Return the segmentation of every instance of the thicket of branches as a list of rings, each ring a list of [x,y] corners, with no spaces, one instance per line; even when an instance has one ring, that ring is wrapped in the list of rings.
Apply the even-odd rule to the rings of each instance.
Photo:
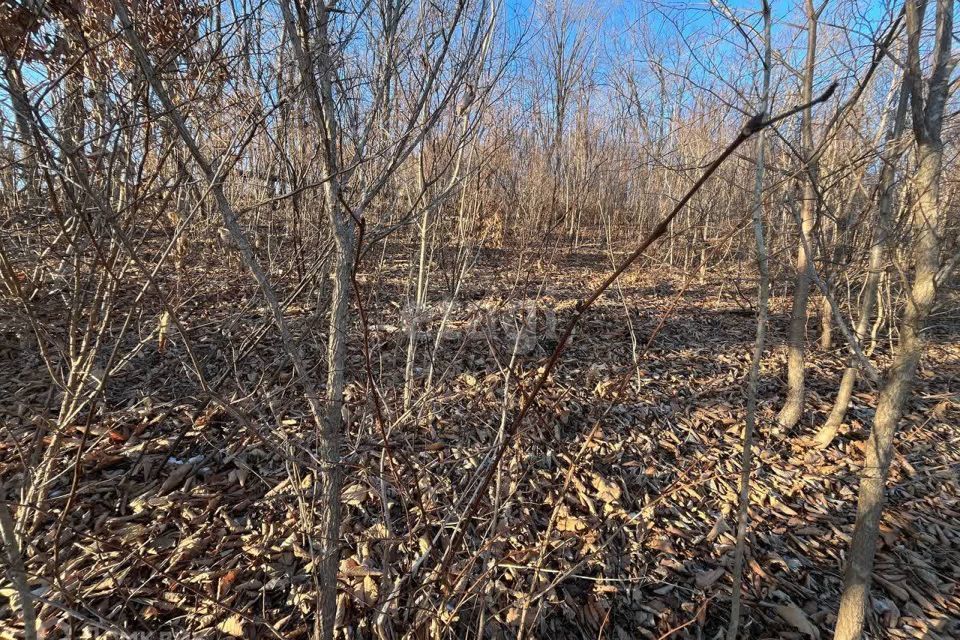
[[[737,632],[753,424],[770,294],[788,296],[792,306],[781,430],[794,429],[805,412],[804,364],[809,320],[816,319],[819,350],[842,349],[849,365],[837,373],[837,403],[809,446],[832,446],[859,379],[880,394],[868,447],[836,638],[857,638],[862,632],[891,445],[927,335],[938,323],[937,291],[949,288],[958,253],[956,45],[952,0],[887,3],[832,0],[728,6],[546,2],[520,7],[502,0],[358,0],[100,2],[4,2],[0,7],[0,137],[2,330],[20,354],[43,371],[45,383],[12,399],[2,486],[5,563],[27,638],[46,606],[117,632],[122,615],[84,605],[59,559],[59,539],[80,526],[71,512],[83,495],[86,455],[112,433],[95,427],[108,412],[152,402],[110,382],[131,372],[170,403],[159,421],[175,413],[179,398],[191,397],[190,424],[213,410],[223,413],[231,434],[283,461],[296,494],[292,533],[309,562],[313,594],[301,604],[317,638],[332,638],[336,632],[345,484],[353,472],[341,457],[361,440],[376,443],[380,485],[375,490],[383,536],[404,543],[381,551],[385,578],[378,582],[366,631],[380,637],[464,635],[460,608],[494,579],[482,570],[483,538],[497,531],[501,490],[494,476],[567,345],[568,333],[603,289],[584,283],[573,313],[520,307],[500,398],[501,428],[444,513],[433,512],[428,481],[411,483],[410,443],[432,419],[438,396],[454,376],[442,351],[469,283],[483,283],[480,259],[503,254],[502,273],[529,292],[556,258],[587,252],[605,274],[622,265],[700,282],[717,277],[759,326],[748,397],[731,639]],[[208,463],[201,459],[144,471],[166,493]],[[514,629],[530,635],[538,615],[532,588]],[[39,576],[23,568],[40,547],[53,549]],[[176,362],[178,379],[153,379],[161,361]],[[534,358],[538,314],[550,337]],[[406,275],[399,283],[386,275],[398,263]],[[165,451],[174,458],[184,428]],[[634,337],[634,366],[645,351]]]

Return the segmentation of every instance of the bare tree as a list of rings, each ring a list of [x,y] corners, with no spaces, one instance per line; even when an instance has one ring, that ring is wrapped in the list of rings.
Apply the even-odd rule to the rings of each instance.
[[[804,357],[809,293],[811,286],[810,267],[815,257],[812,252],[815,246],[812,235],[817,222],[818,203],[817,184],[817,163],[814,157],[813,124],[813,112],[809,109],[804,112],[801,127],[801,140],[800,151],[804,168],[801,177],[802,202],[799,246],[797,250],[796,275],[788,340],[787,365],[787,397],[777,419],[783,427],[790,428],[797,424],[803,414],[805,391]],[[802,81],[801,100],[806,104],[812,97],[816,66],[817,39],[819,17],[828,4],[826,0],[817,8],[812,0],[805,0],[807,42],[805,70]]]
[[[733,564],[733,587],[729,622],[726,636],[728,640],[736,640],[739,629],[744,552],[749,521],[750,487],[750,476],[752,469],[752,450],[755,431],[759,372],[764,350],[768,321],[769,281],[769,268],[763,220],[763,201],[765,162],[765,131],[761,131],[757,137],[756,170],[752,219],[756,251],[757,268],[759,275],[757,325],[755,341],[751,359],[747,389],[745,426],[743,440],[736,539]],[[770,110],[770,84],[772,59],[771,10],[769,3],[763,0],[761,7],[763,22],[764,51],[762,61],[760,113],[765,114]]]
[[[952,87],[951,76],[956,63],[951,57],[954,4],[951,0],[937,0],[929,76],[924,80],[921,62],[921,45],[926,1],[906,2],[907,54],[905,84],[910,96],[913,132],[917,147],[918,166],[913,177],[913,190],[916,198],[912,213],[913,276],[900,329],[900,336],[896,354],[882,386],[873,425],[867,443],[864,464],[861,474],[856,520],[848,557],[843,591],[834,637],[838,640],[860,639],[869,605],[869,591],[887,477],[893,454],[893,441],[925,344],[923,333],[926,321],[936,300],[938,273],[941,269],[940,248],[943,214],[940,192],[943,156],[942,132],[945,107]]]
[[[879,183],[879,198],[875,222],[870,239],[869,256],[866,276],[855,332],[861,345],[867,336],[872,321],[889,242],[888,237],[892,230],[895,189],[896,168],[903,149],[902,136],[909,99],[909,88],[902,84],[897,93],[893,120],[886,134],[886,143]],[[834,404],[826,422],[817,433],[814,442],[821,447],[829,446],[844,420],[858,377],[858,367],[852,362],[844,372]]]

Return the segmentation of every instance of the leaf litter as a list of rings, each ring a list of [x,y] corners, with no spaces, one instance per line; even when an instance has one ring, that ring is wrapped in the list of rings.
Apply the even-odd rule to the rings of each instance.
[[[620,288],[632,316],[628,327],[622,301],[609,296],[585,320],[516,441],[511,443],[488,495],[464,527],[466,541],[445,576],[432,575],[431,546],[457,526],[474,477],[499,441],[503,414],[511,415],[551,346],[545,343],[572,314],[576,290],[559,286],[531,303],[480,291],[453,305],[444,339],[433,356],[437,374],[428,399],[406,420],[394,415],[386,449],[375,423],[366,379],[355,377],[348,388],[350,429],[344,438],[343,520],[338,603],[339,637],[515,637],[521,624],[532,637],[685,638],[716,637],[726,625],[744,407],[743,392],[754,321],[721,292],[720,280],[690,286],[636,364],[630,326],[646,341],[677,282],[632,276]],[[310,637],[315,622],[317,526],[308,509],[315,484],[310,468],[292,463],[309,445],[308,421],[269,335],[246,358],[231,397],[258,432],[203,399],[178,371],[177,346],[144,357],[149,379],[134,368],[115,381],[84,445],[82,424],[68,435],[58,464],[68,469],[82,445],[80,481],[67,514],[70,475],[57,479],[41,529],[23,552],[45,637],[64,637],[90,619],[127,632],[189,631],[195,637]],[[781,398],[786,299],[775,299],[771,345],[763,360],[742,629],[746,638],[822,638],[831,633],[853,519],[864,438],[875,397],[865,386],[858,391],[836,444],[825,450],[807,443],[825,417],[844,363],[842,352],[810,353],[808,411],[800,428],[782,433],[772,419]],[[960,353],[954,336],[931,348],[899,435],[876,559],[871,637],[945,639],[960,636],[960,401],[957,396]],[[1,475],[10,486],[23,481],[21,453],[38,434],[37,414],[49,387],[22,341],[7,339],[0,355],[11,374],[3,379]],[[385,400],[396,405],[402,381],[403,331],[372,331]],[[16,589],[3,577],[0,620],[7,629],[22,624],[16,611]],[[373,328],[402,326],[395,308],[381,301],[371,309]],[[557,282],[587,282],[599,272],[575,263],[556,275]],[[420,326],[437,329],[447,306],[439,303]],[[254,314],[236,323],[253,333],[259,320]],[[362,374],[362,353],[351,353],[351,371]],[[510,350],[520,342],[523,353],[510,369]],[[532,335],[515,328],[524,322],[536,325]],[[885,364],[882,344],[874,358]]]

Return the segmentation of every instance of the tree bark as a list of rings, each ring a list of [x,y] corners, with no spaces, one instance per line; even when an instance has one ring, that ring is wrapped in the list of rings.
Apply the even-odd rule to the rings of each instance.
[[[950,54],[953,35],[953,0],[937,0],[936,33],[929,82],[929,93],[924,100],[920,58],[920,42],[925,1],[906,0],[908,48],[906,77],[910,88],[914,136],[917,141],[918,168],[914,180],[916,202],[912,217],[914,276],[901,325],[898,349],[880,394],[874,424],[868,439],[859,492],[857,514],[834,636],[835,640],[855,640],[861,637],[869,604],[869,591],[887,478],[892,457],[894,436],[925,345],[922,331],[935,302],[940,259],[941,211],[939,205],[939,192],[943,155],[941,135],[944,108],[950,91],[950,77],[953,67]]]
[[[14,116],[15,127],[20,154],[18,161],[20,166],[19,173],[24,186],[24,190],[27,206],[35,206],[39,200],[37,170],[36,150],[31,142],[32,138],[32,132],[29,122],[30,105],[19,66],[10,57],[4,57],[2,63],[5,82]]]
[[[727,640],[736,640],[739,630],[744,553],[749,522],[750,474],[752,466],[752,450],[756,419],[757,392],[760,367],[766,337],[768,320],[769,278],[768,258],[763,225],[763,186],[765,166],[765,131],[760,131],[757,138],[757,156],[752,217],[759,281],[757,327],[748,380],[746,419],[742,450],[738,518],[733,570],[733,585],[729,623],[726,636]],[[769,99],[772,49],[771,34],[771,12],[768,0],[762,0],[762,10],[764,22],[764,48],[761,113],[769,111]]]
[[[887,153],[881,173],[880,184],[881,190],[876,223],[873,230],[868,262],[868,272],[864,287],[856,330],[856,337],[862,344],[868,334],[877,299],[879,284],[884,266],[888,240],[887,236],[892,220],[896,171],[896,165],[903,148],[898,142],[905,126],[905,117],[909,99],[909,91],[905,86],[901,86],[893,125],[887,133]],[[815,445],[825,448],[831,444],[846,415],[858,377],[858,370],[852,357],[840,383],[837,397],[827,420],[814,439]]]
[[[801,149],[806,165],[806,174],[802,188],[801,233],[802,237],[798,248],[796,264],[796,279],[788,338],[787,369],[787,398],[777,418],[782,427],[791,428],[799,422],[804,408],[805,386],[804,359],[808,304],[811,282],[808,265],[814,258],[814,244],[812,235],[816,222],[818,197],[814,183],[817,171],[817,163],[812,158],[812,107],[804,109],[801,127]],[[808,24],[806,67],[802,90],[801,103],[811,102],[815,67],[819,10],[814,9],[813,0],[806,0],[806,9]],[[811,256],[806,252],[810,248]]]
[[[893,440],[906,398],[910,390],[924,345],[922,330],[935,300],[936,291],[935,280],[939,265],[938,213],[937,201],[943,149],[926,147],[920,149],[921,158],[916,180],[918,199],[914,223],[916,272],[901,326],[898,352],[888,373],[878,402],[874,424],[867,443],[864,467],[861,476],[856,522],[851,546],[835,636],[835,640],[853,640],[860,637],[868,604],[870,583],[879,525],[885,494],[885,486],[893,451]]]
[[[322,1],[314,3],[316,28],[310,29],[308,7],[297,1],[291,9],[289,0],[284,0],[281,4],[285,25],[291,40],[307,95],[307,100],[321,135],[320,159],[322,164],[324,203],[334,236],[336,249],[329,329],[327,361],[327,409],[323,426],[316,440],[323,467],[319,483],[322,507],[318,515],[321,538],[319,569],[320,588],[317,624],[317,636],[323,640],[332,640],[335,625],[341,506],[340,496],[342,480],[339,443],[344,426],[343,414],[347,349],[350,320],[349,312],[351,280],[355,259],[355,221],[342,203],[338,145],[339,127],[333,95],[335,70],[329,37],[329,9]]]

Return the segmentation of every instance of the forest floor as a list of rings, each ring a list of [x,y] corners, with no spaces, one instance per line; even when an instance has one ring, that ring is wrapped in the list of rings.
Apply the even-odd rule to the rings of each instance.
[[[515,638],[527,596],[535,595],[525,620],[529,638],[716,638],[727,623],[747,370],[755,332],[752,282],[735,287],[736,273],[684,280],[654,266],[624,277],[587,316],[515,442],[511,443],[487,499],[466,525],[465,544],[450,566],[452,582],[442,589],[425,577],[403,581],[432,537],[447,535],[462,512],[465,488],[497,441],[503,418],[517,410],[517,384],[529,384],[552,347],[552,314],[561,328],[586,288],[609,272],[609,259],[600,252],[539,267],[507,257],[486,251],[448,310],[446,336],[433,351],[433,332],[419,343],[414,399],[421,398],[431,356],[435,370],[430,393],[402,413],[402,381],[407,344],[401,310],[408,265],[389,259],[379,274],[362,274],[374,372],[391,444],[386,456],[366,378],[360,328],[352,338],[348,398],[339,622],[345,637],[391,637],[414,628],[417,636]],[[315,592],[303,502],[314,485],[308,472],[288,460],[310,447],[312,431],[273,333],[252,341],[265,317],[260,300],[244,279],[200,269],[179,287],[186,301],[181,319],[217,391],[237,408],[236,416],[207,401],[189,372],[183,342],[175,333],[162,353],[151,343],[111,382],[96,409],[67,434],[56,469],[81,468],[60,476],[24,557],[47,637],[61,637],[72,629],[194,633],[191,637],[298,638],[310,635]],[[743,631],[750,638],[827,638],[834,622],[875,390],[861,384],[836,443],[821,451],[808,442],[828,413],[845,362],[842,343],[829,352],[816,349],[816,319],[811,317],[807,412],[798,428],[781,432],[773,420],[783,396],[784,340],[789,301],[778,286],[772,301],[770,334],[761,374]],[[900,430],[877,554],[870,636],[876,638],[960,638],[960,338],[956,318],[939,316]],[[41,428],[57,398],[33,348],[8,327],[2,350],[0,472],[8,487],[22,483],[23,453],[51,436]],[[322,374],[324,325],[306,309],[290,308],[295,330]],[[535,298],[539,327],[532,343],[510,330]],[[11,583],[3,582],[0,633],[16,638]],[[422,316],[421,330],[437,328],[449,306],[438,298]],[[887,344],[878,345],[874,361],[887,365]],[[416,626],[417,609],[427,612],[430,626]],[[62,583],[49,584],[55,566]]]

